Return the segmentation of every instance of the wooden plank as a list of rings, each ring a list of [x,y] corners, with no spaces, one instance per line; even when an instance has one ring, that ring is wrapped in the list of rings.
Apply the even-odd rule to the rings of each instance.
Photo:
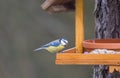
[[[120,60],[56,60],[56,64],[63,65],[120,65]]]
[[[76,28],[75,26],[76,31],[75,29],[76,33],[75,32],[76,36],[76,44],[75,42],[76,46],[75,44],[76,48],[76,52],[78,53],[82,53],[83,51],[82,43],[84,39],[84,29],[83,16],[84,16],[83,13],[83,0],[76,0]]]
[[[120,72],[120,66],[109,66],[109,72],[111,73],[115,72],[113,71],[115,70]]]
[[[77,65],[75,64],[80,65],[120,65],[120,54],[88,54],[74,53],[58,53],[56,56],[56,64],[62,64],[60,65],[64,64],[62,65],[67,64],[74,64]]]
[[[59,60],[57,59],[64,60],[104,60],[102,61],[107,60],[120,60],[120,54],[88,54],[74,53],[60,53],[56,55],[56,59]]]
[[[76,48],[74,47],[69,49],[68,49],[61,52],[59,53],[75,53],[76,52]]]

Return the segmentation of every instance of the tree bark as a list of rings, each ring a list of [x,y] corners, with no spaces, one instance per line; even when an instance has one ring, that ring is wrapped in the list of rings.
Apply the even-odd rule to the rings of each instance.
[[[100,39],[103,38],[120,38],[120,0],[95,0],[95,34],[96,38]],[[109,66],[103,65],[96,65],[98,66],[94,66],[94,73],[93,78],[120,78],[120,73],[118,71],[112,72],[114,73],[109,73]]]

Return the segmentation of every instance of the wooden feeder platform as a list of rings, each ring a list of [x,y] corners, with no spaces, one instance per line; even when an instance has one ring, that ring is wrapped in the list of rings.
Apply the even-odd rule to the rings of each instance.
[[[65,65],[120,65],[120,55],[118,54],[88,54],[76,53],[76,52],[75,48],[71,48],[71,49],[65,51],[65,53],[57,53],[56,58],[56,64]]]

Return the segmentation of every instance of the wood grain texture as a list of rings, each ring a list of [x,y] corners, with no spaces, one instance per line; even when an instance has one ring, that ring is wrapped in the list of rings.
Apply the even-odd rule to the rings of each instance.
[[[83,51],[82,43],[84,39],[84,29],[83,16],[84,16],[83,13],[83,0],[76,0],[76,29],[75,27],[76,31],[76,52],[78,53],[82,53]]]
[[[120,66],[109,66],[109,72],[112,73],[115,71],[119,71],[120,73]]]
[[[63,65],[120,65],[120,60],[56,60],[56,64]]]
[[[98,64],[105,65],[120,65],[120,55],[118,54],[88,54],[74,53],[59,53],[58,55],[57,53],[56,60],[56,64],[71,64],[86,65],[100,65]]]

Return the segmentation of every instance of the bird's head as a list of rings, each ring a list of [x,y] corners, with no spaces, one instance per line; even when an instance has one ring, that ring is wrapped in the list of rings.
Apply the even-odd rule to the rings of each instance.
[[[61,45],[66,46],[68,44],[68,40],[67,40],[63,38],[61,38],[60,41]]]

